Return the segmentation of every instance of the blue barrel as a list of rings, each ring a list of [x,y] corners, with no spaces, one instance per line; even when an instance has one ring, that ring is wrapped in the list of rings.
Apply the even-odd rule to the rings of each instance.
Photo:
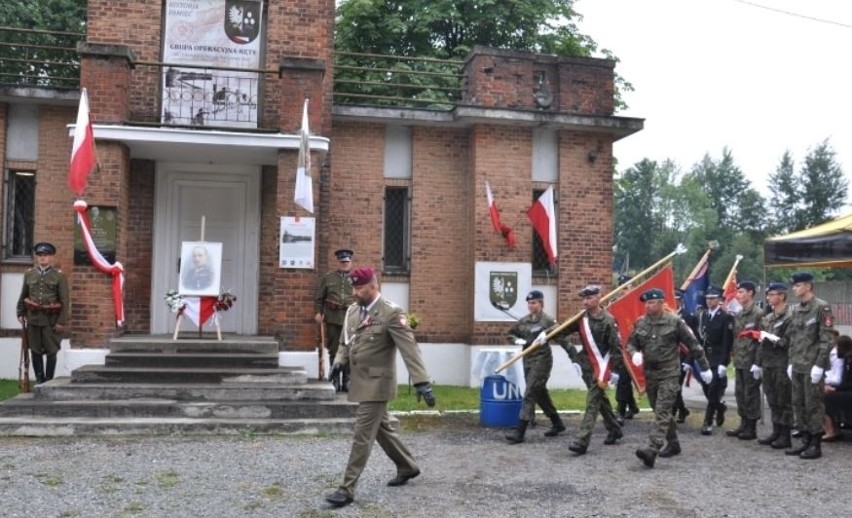
[[[493,375],[485,378],[481,390],[480,417],[480,425],[488,427],[509,427],[517,425],[522,405],[523,395],[518,387],[510,382],[502,375]]]

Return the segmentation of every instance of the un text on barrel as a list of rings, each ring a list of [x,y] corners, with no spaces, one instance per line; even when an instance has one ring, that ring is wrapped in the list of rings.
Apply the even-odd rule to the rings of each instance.
[[[518,386],[509,382],[503,375],[493,375],[485,378],[481,390],[480,413],[480,425],[488,427],[509,427],[517,425],[523,401],[523,394]]]

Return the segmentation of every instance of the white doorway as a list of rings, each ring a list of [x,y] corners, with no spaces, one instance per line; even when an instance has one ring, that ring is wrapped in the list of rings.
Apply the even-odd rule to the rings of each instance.
[[[221,331],[247,335],[257,334],[260,209],[260,166],[250,166],[169,163],[157,162],[151,312],[151,331],[154,335],[174,332],[175,316],[165,304],[164,297],[168,290],[177,289],[182,241],[200,241],[202,218],[204,218],[204,241],[222,243],[221,287],[228,289],[237,297],[237,301],[231,309],[221,314]],[[181,331],[197,330],[196,326],[184,318]]]

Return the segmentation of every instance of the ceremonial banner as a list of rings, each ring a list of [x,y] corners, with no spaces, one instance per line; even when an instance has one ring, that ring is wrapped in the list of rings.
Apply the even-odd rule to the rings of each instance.
[[[493,228],[503,236],[506,240],[509,248],[514,249],[516,242],[514,233],[512,229],[500,221],[499,211],[493,197],[489,182],[486,181],[485,184],[489,213]]]
[[[314,208],[313,199],[313,190],[311,172],[311,163],[309,135],[308,100],[304,99],[302,123],[300,131],[300,144],[296,174],[294,202],[309,212],[313,213]]]
[[[89,108],[87,91],[84,87],[82,90],[74,132],[72,151],[67,181],[70,188],[77,196],[81,196],[87,184],[88,175],[97,167],[97,163],[93,131],[89,115]]]
[[[548,263],[551,265],[555,264],[557,257],[557,245],[556,216],[554,204],[554,195],[553,188],[551,185],[538,199],[528,211],[527,214],[535,229],[542,241],[543,246],[548,258]]]

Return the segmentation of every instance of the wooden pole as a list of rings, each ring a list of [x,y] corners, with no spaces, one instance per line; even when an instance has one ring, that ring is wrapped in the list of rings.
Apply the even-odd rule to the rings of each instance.
[[[694,280],[701,268],[707,261],[713,249],[718,248],[718,242],[714,240],[708,243],[708,249],[696,265],[692,271],[681,286],[680,290],[687,290],[689,286]]]

